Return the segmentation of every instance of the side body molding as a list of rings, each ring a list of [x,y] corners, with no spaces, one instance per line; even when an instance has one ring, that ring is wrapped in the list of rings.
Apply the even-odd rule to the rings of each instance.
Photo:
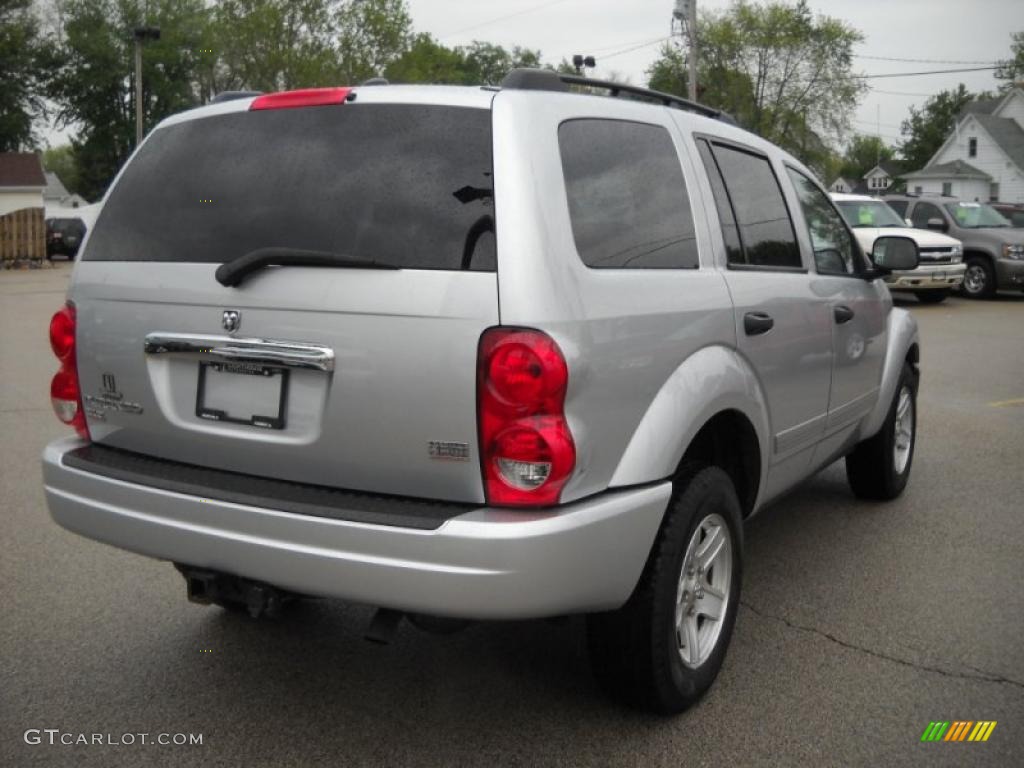
[[[755,510],[765,489],[770,453],[769,437],[771,433],[766,402],[754,371],[734,350],[723,346],[710,346],[699,350],[683,362],[667,380],[641,420],[618,465],[611,482],[611,487],[636,485],[663,479],[673,474],[689,444],[703,426],[718,412],[734,410],[746,415],[757,435],[761,457],[761,474]]]
[[[919,348],[917,323],[911,313],[903,309],[893,307],[888,316],[888,335],[889,343],[884,364],[878,399],[873,410],[861,424],[859,439],[863,440],[876,434],[884,421],[892,402],[903,364],[911,347],[915,345]]]

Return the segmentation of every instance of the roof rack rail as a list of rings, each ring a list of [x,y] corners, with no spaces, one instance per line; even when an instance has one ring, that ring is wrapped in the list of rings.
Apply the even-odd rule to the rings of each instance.
[[[220,92],[211,99],[210,104],[216,104],[236,100],[258,96],[263,94],[263,91],[247,90],[232,90]]]
[[[519,68],[513,70],[501,81],[502,89],[527,90],[541,90],[567,92],[570,85],[576,85],[607,90],[610,97],[620,97],[624,94],[638,97],[720,120],[733,125],[738,125],[735,119],[727,113],[675,95],[633,85],[589,78],[578,75],[564,74],[549,70]]]

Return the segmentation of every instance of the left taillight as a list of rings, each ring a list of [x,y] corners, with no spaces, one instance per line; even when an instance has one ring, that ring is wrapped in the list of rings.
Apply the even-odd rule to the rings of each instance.
[[[76,314],[74,305],[70,301],[53,315],[49,329],[50,345],[60,364],[60,368],[51,381],[51,401],[55,412],[59,420],[73,427],[78,434],[85,439],[91,439],[85,417],[77,368],[76,341]]]

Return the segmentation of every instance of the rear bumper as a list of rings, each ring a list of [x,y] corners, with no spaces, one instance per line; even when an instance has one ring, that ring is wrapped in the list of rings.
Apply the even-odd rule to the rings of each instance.
[[[893,272],[884,279],[890,290],[914,291],[935,290],[951,290],[960,286],[963,280],[966,269],[965,264],[947,264],[920,266],[915,270]]]
[[[618,608],[626,601],[638,580],[671,494],[670,483],[607,493],[551,511],[533,512],[480,508],[459,515],[430,530],[351,522],[204,498],[120,480],[66,466],[61,457],[83,445],[76,437],[50,443],[43,453],[44,484],[49,511],[56,523],[80,535],[151,557],[234,574],[305,594],[336,597],[390,608],[453,617],[481,619],[530,618]]]
[[[1024,288],[1024,260],[1010,259],[998,259],[996,262],[996,277],[997,287],[1005,289],[1018,288]]]

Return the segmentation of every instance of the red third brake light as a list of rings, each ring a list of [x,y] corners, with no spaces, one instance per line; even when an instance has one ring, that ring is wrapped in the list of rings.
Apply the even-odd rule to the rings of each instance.
[[[559,347],[549,336],[537,330],[512,328],[491,328],[481,336],[478,361],[478,410],[482,471],[488,503],[509,506],[545,506],[559,503],[561,491],[575,467],[576,450],[563,412],[568,379],[567,365]]]
[[[295,108],[313,106],[335,105],[344,103],[352,89],[344,87],[331,87],[329,88],[313,88],[279,92],[262,95],[252,100],[249,111]]]
[[[77,369],[76,342],[76,314],[74,305],[69,302],[56,312],[50,322],[50,344],[61,365],[51,382],[51,401],[55,412],[60,421],[73,427],[79,435],[87,440],[90,439],[84,411]]]

